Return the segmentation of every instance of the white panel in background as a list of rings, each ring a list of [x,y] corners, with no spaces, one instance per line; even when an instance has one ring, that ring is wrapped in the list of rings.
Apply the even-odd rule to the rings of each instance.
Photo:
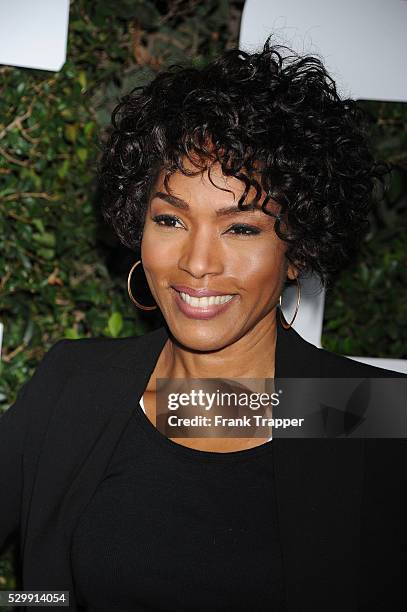
[[[69,14],[69,0],[0,0],[0,64],[54,71],[59,71],[65,63]]]
[[[268,35],[275,34],[275,41],[289,46],[302,53],[319,54],[331,75],[336,79],[339,92],[346,97],[388,101],[407,101],[407,73],[406,69],[407,47],[407,0],[246,0],[241,23],[240,46],[243,50],[253,51],[263,44]]]

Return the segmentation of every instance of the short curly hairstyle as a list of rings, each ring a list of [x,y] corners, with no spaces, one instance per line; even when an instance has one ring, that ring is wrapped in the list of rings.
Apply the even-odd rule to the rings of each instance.
[[[238,203],[239,207],[259,205],[261,186],[267,194],[261,205],[263,212],[275,216],[275,233],[287,243],[286,257],[301,273],[316,273],[325,287],[335,275],[353,260],[369,227],[368,216],[376,183],[383,183],[383,176],[389,171],[385,164],[375,162],[369,147],[367,114],[351,99],[340,99],[334,82],[318,57],[299,54],[282,45],[272,45],[269,36],[261,51],[252,54],[238,49],[229,50],[203,68],[175,65],[158,74],[149,84],[134,89],[122,99],[113,112],[111,133],[105,145],[99,169],[103,218],[112,225],[122,244],[133,250],[140,246],[149,197],[160,172],[164,171],[167,190],[169,176],[176,171],[191,175],[184,162],[187,158],[201,172],[215,162],[220,162],[223,174],[243,180],[246,189]],[[256,188],[256,195],[251,202],[244,204],[251,185]],[[268,210],[267,202],[273,203],[273,210]]]

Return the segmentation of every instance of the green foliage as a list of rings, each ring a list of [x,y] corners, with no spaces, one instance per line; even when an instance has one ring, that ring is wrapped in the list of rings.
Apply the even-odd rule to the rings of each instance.
[[[407,104],[397,103],[383,103],[363,101],[359,102],[372,116],[371,139],[377,157],[390,163],[393,169],[384,197],[377,200],[375,208],[371,216],[371,228],[355,265],[341,274],[332,288],[327,291],[322,342],[324,347],[340,354],[362,356],[397,358],[407,358]]]

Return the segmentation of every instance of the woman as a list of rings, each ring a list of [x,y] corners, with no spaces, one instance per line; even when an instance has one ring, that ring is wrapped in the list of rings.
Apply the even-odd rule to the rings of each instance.
[[[300,306],[301,275],[316,272],[324,283],[353,259],[366,229],[372,189],[383,172],[368,153],[362,115],[352,100],[341,100],[322,63],[314,57],[285,56],[267,40],[261,53],[232,50],[202,69],[176,67],[158,75],[148,86],[136,89],[119,104],[101,166],[104,214],[124,244],[133,249],[141,245],[141,257],[129,271],[129,296],[142,309],[131,274],[143,265],[150,290],[166,324],[139,338],[63,340],[54,345],[0,423],[1,485],[7,495],[0,507],[0,542],[19,532],[24,590],[69,590],[71,610],[249,611],[389,610],[403,593],[404,554],[406,497],[395,466],[406,458],[405,440],[278,438],[270,428],[260,436],[187,435],[170,437],[158,429],[155,409],[159,379],[202,379],[366,378],[402,376],[318,349],[301,338],[277,311],[286,282],[296,282]]]

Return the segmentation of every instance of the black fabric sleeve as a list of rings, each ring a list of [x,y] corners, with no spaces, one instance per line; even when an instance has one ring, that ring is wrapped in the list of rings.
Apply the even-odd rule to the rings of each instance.
[[[56,360],[62,350],[70,340],[63,339],[56,342],[47,352],[37,367],[32,377],[20,388],[15,403],[5,412],[0,417],[0,553],[3,551],[5,544],[9,544],[11,539],[17,535],[20,522],[20,518],[23,484],[23,463],[24,441],[29,432],[28,428],[30,417],[34,411],[40,410],[41,404],[38,398],[42,393],[42,389],[46,389],[49,376],[53,375]]]

